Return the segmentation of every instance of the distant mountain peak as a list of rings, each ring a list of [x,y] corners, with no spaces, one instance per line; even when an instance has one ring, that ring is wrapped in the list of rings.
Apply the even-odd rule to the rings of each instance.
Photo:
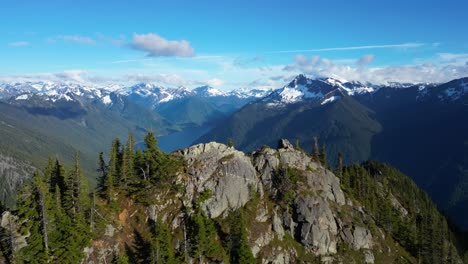
[[[198,95],[204,97],[222,96],[226,96],[227,94],[227,93],[218,89],[212,87],[208,85],[203,86],[199,87],[198,87],[192,90]]]

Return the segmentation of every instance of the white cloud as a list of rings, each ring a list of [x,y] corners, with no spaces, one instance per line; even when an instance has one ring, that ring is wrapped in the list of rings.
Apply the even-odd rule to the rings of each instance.
[[[4,82],[32,81],[42,81],[63,82],[67,82],[86,83],[90,82],[88,78],[87,71],[81,70],[67,70],[62,72],[50,73],[44,73],[26,74],[16,75],[4,76],[0,76],[0,80]]]
[[[58,41],[62,41],[72,43],[76,43],[88,45],[95,45],[96,43],[96,41],[92,38],[84,36],[76,35],[64,35],[60,36],[52,37],[46,40],[49,41],[47,42],[54,43]]]
[[[21,47],[28,46],[30,43],[26,41],[18,41],[16,42],[12,42],[8,44],[9,46],[16,47]]]
[[[413,65],[388,66],[382,67],[361,67],[373,61],[374,56],[366,55],[357,60],[357,66],[335,64],[332,60],[315,56],[310,58],[300,55],[296,56],[293,64],[287,65],[283,68],[284,71],[296,74],[301,73],[305,73],[314,77],[333,77],[348,80],[354,80],[379,84],[391,82],[408,82],[412,83],[425,82],[433,82],[438,83],[468,76],[468,57],[462,54],[446,54],[438,57],[442,60],[449,61],[453,63],[425,63]]]
[[[205,83],[210,86],[218,87],[223,85],[224,83],[224,81],[220,79],[216,78],[212,78],[214,79],[210,79],[203,82],[204,83]]]
[[[261,62],[265,59],[263,57],[259,56],[253,56],[255,57],[248,58],[242,57],[238,57],[233,60],[233,65],[240,67],[245,67],[251,64],[258,63],[256,62]]]
[[[444,63],[464,63],[468,61],[468,53],[439,53],[437,54],[438,58],[437,59]]]
[[[147,52],[147,56],[154,57],[176,56],[183,57],[190,57],[194,56],[194,50],[191,46],[189,42],[185,40],[168,40],[158,35],[153,33],[145,34],[137,34],[135,33],[132,41],[129,46],[134,49],[143,51]]]
[[[116,38],[108,36],[102,33],[99,32],[95,34],[99,40],[102,40],[116,46],[120,47],[124,45],[126,41],[126,37],[123,35],[118,35],[120,36]]]
[[[375,45],[355,46],[345,47],[341,47],[323,48],[317,49],[295,50],[287,50],[268,52],[266,52],[270,54],[281,53],[299,53],[314,52],[337,51],[361,50],[372,49],[399,49],[416,48],[421,47],[427,45],[424,43],[404,43],[400,44],[395,44]]]
[[[375,56],[374,54],[367,54],[365,55],[364,55],[355,63],[360,66],[365,66],[369,64],[374,60]]]

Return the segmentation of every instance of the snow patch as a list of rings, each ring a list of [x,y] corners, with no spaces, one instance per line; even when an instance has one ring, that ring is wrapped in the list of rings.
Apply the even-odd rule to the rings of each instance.
[[[29,98],[29,94],[24,94],[19,96],[18,96],[14,99],[17,100],[27,100]]]
[[[106,105],[108,105],[112,103],[112,101],[109,95],[105,95],[107,96],[102,97],[102,102]]]
[[[341,99],[341,96],[332,96],[324,100],[321,104],[322,105],[324,105],[338,100]]]

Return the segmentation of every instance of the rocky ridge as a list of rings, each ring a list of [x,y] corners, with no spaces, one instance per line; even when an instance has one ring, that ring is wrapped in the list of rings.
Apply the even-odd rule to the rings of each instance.
[[[281,140],[277,150],[265,147],[248,155],[222,144],[216,143],[199,144],[174,153],[183,157],[186,162],[185,171],[179,174],[174,184],[184,190],[172,195],[170,191],[161,192],[154,196],[144,213],[147,219],[161,219],[169,224],[174,237],[179,237],[184,229],[184,212],[190,212],[192,207],[202,195],[206,196],[200,203],[202,210],[222,227],[224,219],[233,211],[242,208],[247,216],[247,228],[249,244],[254,255],[262,263],[370,263],[393,260],[409,256],[385,231],[377,226],[374,220],[359,203],[347,196],[340,187],[340,179],[300,150],[296,150],[287,140]],[[109,226],[104,238],[93,242],[91,247],[86,249],[88,264],[98,259],[102,260],[108,255],[122,247],[120,237],[131,224],[134,215],[141,213],[134,202],[127,202],[130,206],[119,214],[119,222]],[[288,190],[293,193],[292,197],[286,202],[277,199],[279,193],[285,191],[279,183],[292,170],[298,177],[296,188]],[[184,243],[178,238],[173,244],[180,245]]]

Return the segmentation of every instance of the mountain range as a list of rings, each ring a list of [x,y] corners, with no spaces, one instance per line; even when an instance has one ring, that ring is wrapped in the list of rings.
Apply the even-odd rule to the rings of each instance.
[[[280,89],[242,89],[226,92],[207,86],[199,87],[191,90],[183,87],[169,88],[143,82],[132,86],[113,85],[103,86],[66,83],[38,82],[0,83],[0,148],[2,153],[10,158],[31,161],[37,166],[42,166],[51,154],[61,157],[67,165],[72,162],[74,149],[81,153],[84,170],[94,173],[98,152],[107,150],[104,142],[109,142],[116,137],[124,138],[129,131],[133,132],[139,147],[145,131],[152,130],[159,136],[159,144],[163,150],[170,151],[188,146],[194,142],[227,142],[231,139],[236,147],[245,151],[252,151],[263,145],[274,146],[279,138],[287,138],[308,151],[312,149],[314,135],[318,138],[320,144],[325,144],[329,159],[333,165],[340,151],[346,163],[350,163],[373,159],[389,162],[413,178],[458,225],[468,227],[463,219],[468,219],[468,173],[467,140],[468,130],[467,109],[468,77],[441,84],[424,84],[390,83],[383,85],[327,78],[310,78],[300,74]],[[14,181],[9,181],[9,186],[13,186]]]
[[[30,161],[36,166],[41,167],[46,163],[49,156],[57,156],[62,158],[66,164],[71,164],[75,150],[80,152],[84,169],[92,176],[96,167],[97,153],[107,150],[105,143],[117,137],[124,138],[131,130],[140,144],[144,133],[152,129],[159,137],[162,149],[168,151],[187,146],[198,137],[212,128],[214,124],[249,102],[265,95],[269,91],[251,90],[244,90],[225,92],[206,86],[191,90],[182,87],[176,88],[169,88],[148,84],[139,84],[128,87],[117,85],[100,86],[69,83],[39,82],[0,83],[0,153],[11,159],[15,158],[18,165],[23,161]],[[5,186],[16,186],[19,180],[11,179],[5,180]]]
[[[202,136],[197,142],[207,142],[211,141],[226,142],[230,138],[236,147],[246,151],[252,151],[263,145],[275,146],[277,138],[284,137],[297,143],[307,151],[311,151],[316,136],[320,144],[325,144],[328,157],[333,161],[342,153],[345,161],[349,163],[372,159],[382,160],[390,163],[409,175],[432,196],[439,206],[459,224],[467,228],[468,210],[468,77],[441,84],[409,84],[393,83],[386,85],[376,85],[358,82],[350,82],[329,78],[312,79],[300,74],[283,88],[275,90],[269,95],[240,109],[208,133]]]

